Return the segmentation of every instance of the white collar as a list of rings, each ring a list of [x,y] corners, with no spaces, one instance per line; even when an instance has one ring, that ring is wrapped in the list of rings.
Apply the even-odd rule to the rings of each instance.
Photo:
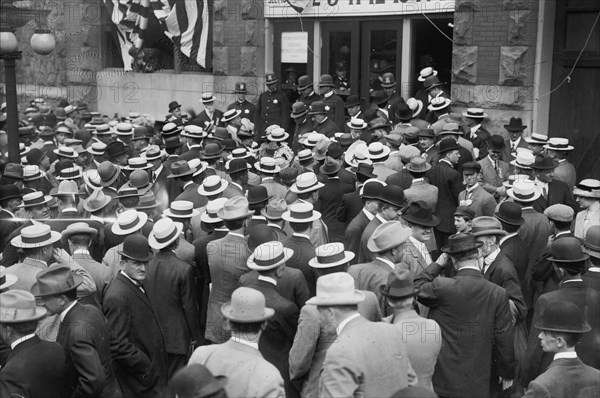
[[[137,281],[134,280],[122,270],[121,269],[120,273],[132,282],[135,286],[140,287],[141,287],[141,283]]]
[[[564,162],[567,160],[565,159],[559,159],[558,162],[559,164]]]
[[[499,244],[500,245],[501,245],[507,240],[512,237],[517,235],[518,233],[519,232],[515,232],[507,235],[500,239]]]
[[[420,178],[416,178],[412,180],[412,183],[424,181],[424,178],[422,177]]]
[[[269,277],[261,275],[259,275],[257,279],[260,280],[270,283],[276,286],[277,286],[277,282],[276,279]]]
[[[282,227],[279,225],[274,223],[268,222],[267,225],[268,226],[279,229],[280,230],[282,230]]]
[[[481,273],[481,269],[477,268],[479,267],[471,266],[464,266],[466,267],[461,267],[459,270],[459,271],[465,269],[471,269],[476,270]]]
[[[473,185],[473,186],[469,188],[470,187],[466,187],[466,191],[469,193],[473,191],[474,190],[479,187],[479,186],[478,182]]]
[[[274,181],[274,177],[262,177],[262,182],[269,181]]]
[[[265,220],[266,222],[266,218],[264,216],[260,215],[252,215],[251,219],[256,220]]]
[[[380,220],[382,224],[387,223],[388,221],[384,219],[384,218],[379,215],[381,214],[376,214],[375,217]]]
[[[559,359],[570,359],[577,358],[577,353],[574,351],[571,351],[567,352],[560,352],[555,354],[554,356],[554,360]]]
[[[558,232],[555,236],[555,238],[562,235],[571,233],[571,231],[567,230],[568,231],[564,231]]]
[[[324,98],[328,98],[332,96],[334,93],[334,91],[332,90],[329,92],[324,94],[323,96]]]
[[[376,216],[367,210],[363,208],[362,210],[363,212],[369,220],[370,221]]]
[[[487,157],[492,164],[496,164],[497,160],[496,162],[494,159],[492,159],[491,155],[488,155]]]
[[[520,135],[517,140],[513,141],[511,141],[511,147],[514,142],[515,147],[516,146],[518,146],[520,142],[522,137]]]
[[[572,279],[566,280],[561,283],[565,284],[563,283],[574,282],[581,282],[583,281],[582,278],[576,278]]]
[[[241,234],[234,232],[229,232],[228,235],[234,236],[242,238],[245,238],[243,234]]]
[[[471,133],[474,134],[481,126],[481,124],[478,124],[472,127],[471,128]]]
[[[30,257],[26,257],[26,259],[29,259],[31,261],[41,263],[46,267],[48,267],[48,263],[47,262],[42,260],[36,259]]]
[[[79,248],[81,249],[76,249],[73,253],[73,255],[78,254],[84,254],[90,255],[89,250],[84,248]]]
[[[310,240],[310,236],[306,234],[299,233],[295,233],[295,232],[291,235],[293,236],[306,238],[306,239]]]
[[[354,319],[358,318],[361,315],[357,312],[351,315],[346,318],[341,322],[339,324],[336,328],[336,332],[338,336],[340,335],[343,329],[348,323]]]
[[[247,340],[232,336],[231,339],[233,341],[250,347],[253,348],[258,351],[259,349],[258,343],[251,342]]]
[[[61,312],[59,316],[60,321],[63,322],[67,314],[74,306],[77,302],[78,301],[73,301],[70,305]]]
[[[15,217],[15,214],[12,212],[6,209],[1,209],[4,211],[8,213],[13,217]]]
[[[11,349],[14,350],[17,345],[25,341],[34,337],[35,337],[35,333],[31,333],[31,334],[26,335],[16,340],[12,343],[11,344]]]
[[[486,268],[490,266],[493,261],[496,259],[500,252],[500,249],[498,248],[484,258],[484,264]]]
[[[71,207],[67,208],[61,210],[61,214],[68,212],[72,213],[75,212],[76,214],[77,210],[78,209]]]
[[[188,181],[185,185],[184,183],[183,189],[185,190],[187,186],[190,186],[188,185],[193,184],[193,181]]]
[[[377,256],[375,259],[380,261],[384,263],[390,267],[393,271],[395,269],[395,265],[393,262],[386,258]]]
[[[417,248],[417,249],[422,250],[420,249],[426,245],[424,243],[419,241],[412,236],[410,236],[409,239]],[[425,249],[426,251],[426,246]]]
[[[442,163],[440,162],[445,162],[449,165],[454,168],[454,165],[449,160],[445,159],[440,159],[439,162]]]

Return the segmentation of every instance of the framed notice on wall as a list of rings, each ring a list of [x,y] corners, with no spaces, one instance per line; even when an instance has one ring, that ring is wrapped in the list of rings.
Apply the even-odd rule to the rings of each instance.
[[[308,32],[282,32],[281,41],[281,63],[308,63]]]

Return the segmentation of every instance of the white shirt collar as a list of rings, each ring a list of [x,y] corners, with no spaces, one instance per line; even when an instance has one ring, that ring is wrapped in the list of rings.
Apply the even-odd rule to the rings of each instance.
[[[243,238],[245,238],[244,235],[239,233],[233,232],[230,231],[228,234],[229,235],[238,237]]]
[[[89,250],[84,248],[78,248],[80,249],[76,249],[73,253],[73,255],[78,254],[90,255]]]
[[[454,165],[449,160],[445,159],[440,159],[439,162],[442,163],[440,162],[445,162],[450,165],[450,166],[454,168]]]
[[[571,233],[572,232],[568,230],[566,231],[562,231],[558,232],[555,236],[555,238],[562,235]]]
[[[362,210],[363,212],[369,220],[370,221],[376,216],[367,210],[363,208]]]
[[[479,186],[478,182],[473,185],[473,186],[469,188],[470,187],[466,187],[466,191],[469,193],[473,191],[474,190],[479,187]]]
[[[244,339],[239,338],[234,336],[232,336],[231,339],[233,341],[250,347],[253,348],[258,351],[259,348],[258,343],[251,342]]]
[[[416,178],[412,180],[413,185],[415,182],[419,182],[424,181],[424,178]]]
[[[15,217],[15,214],[7,209],[1,209],[8,213],[13,217]]]
[[[566,280],[561,283],[565,284],[563,283],[574,282],[581,282],[583,281],[582,278],[576,278],[572,279]]]
[[[391,261],[386,258],[377,256],[376,259],[384,263],[390,267],[393,271],[395,268],[395,264]]]
[[[388,221],[383,218],[383,216],[382,218],[380,214],[376,214],[376,216],[375,217],[380,220],[382,224],[386,223]]]
[[[137,281],[134,280],[129,276],[122,270],[121,269],[120,273],[133,283],[135,286],[140,287],[141,285],[141,283]]]
[[[273,278],[261,275],[259,275],[257,279],[260,280],[270,283],[276,286],[277,286],[277,281]]]
[[[66,317],[67,313],[72,309],[77,302],[78,301],[73,301],[69,306],[60,313],[59,317],[61,322],[63,322],[65,317]]]
[[[331,97],[334,93],[333,89],[332,91],[329,92],[324,94],[323,97],[326,98],[327,98]]]
[[[357,312],[353,314],[344,319],[337,327],[336,330],[337,335],[339,336],[343,330],[344,327],[351,321],[356,318],[360,317],[360,314]]]
[[[185,183],[183,187],[184,190],[187,189],[185,188],[191,184],[193,184],[193,181],[189,181]]]
[[[559,359],[570,359],[577,358],[577,354],[575,351],[572,351],[568,352],[560,352],[555,354],[554,356],[554,360]]]
[[[268,226],[279,229],[280,230],[282,230],[281,226],[277,224],[269,222],[268,221],[267,226]]]
[[[298,237],[302,237],[310,240],[310,236],[306,234],[298,233],[294,233],[296,232],[292,233],[292,235]]]
[[[472,266],[463,266],[465,267],[461,267],[459,270],[467,269],[471,269],[476,270],[479,272],[481,272],[481,271],[478,267]]]
[[[500,239],[499,244],[500,245],[501,245],[507,240],[512,237],[517,235],[518,233],[519,232],[515,232],[507,235]]]
[[[34,337],[35,337],[35,333],[31,333],[31,334],[26,335],[21,338],[16,340],[12,343],[11,344],[11,349],[14,350],[17,345],[25,341]]]

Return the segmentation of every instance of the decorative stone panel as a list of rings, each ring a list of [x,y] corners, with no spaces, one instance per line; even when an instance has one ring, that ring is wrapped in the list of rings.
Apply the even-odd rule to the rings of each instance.
[[[534,8],[535,6],[534,2],[539,1],[537,0],[503,0],[503,6],[504,10],[530,10]]]
[[[465,82],[474,84],[477,80],[477,62],[478,46],[461,46],[455,45],[453,48],[453,61],[452,68],[453,82]]]
[[[257,64],[258,52],[256,47],[242,46],[241,49],[241,76],[249,76],[254,77],[258,76]]]
[[[228,47],[213,47],[213,71],[214,75],[226,75],[228,71]]]
[[[532,16],[531,11],[527,10],[518,10],[509,12],[508,37],[508,45],[527,45],[529,42],[529,32],[528,28],[529,24],[529,20]]]
[[[455,45],[472,45],[473,28],[472,30],[473,22],[473,10],[463,9],[454,13],[454,22],[453,37]]]
[[[528,47],[524,46],[501,46],[500,63],[500,68],[499,83],[505,85],[523,85],[527,79],[528,61]]]

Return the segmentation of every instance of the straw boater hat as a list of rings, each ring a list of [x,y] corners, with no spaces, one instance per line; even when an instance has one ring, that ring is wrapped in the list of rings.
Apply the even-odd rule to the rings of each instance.
[[[222,122],[227,122],[232,120],[239,116],[242,112],[242,111],[238,109],[233,108],[226,111],[221,119]]]
[[[547,144],[543,146],[545,147],[543,148],[556,151],[569,151],[574,149],[574,147],[569,144],[569,139],[565,138],[562,138],[554,137],[549,139]]]
[[[10,242],[12,245],[18,248],[39,248],[50,245],[60,240],[61,234],[58,232],[51,230],[50,226],[40,223],[23,228],[20,232],[20,235],[13,238]]]
[[[0,291],[7,289],[11,286],[13,285],[17,282],[18,278],[17,276],[10,273],[6,272],[6,268],[4,266],[0,266]]]
[[[422,69],[421,69],[419,73],[419,77],[417,79],[418,81],[423,82],[428,78],[433,76],[437,76],[438,72],[431,67],[426,67]]]
[[[195,216],[199,215],[199,211],[193,207],[193,203],[189,201],[180,200],[171,202],[170,207],[163,211],[163,215],[171,218],[180,219],[190,219]]]
[[[546,145],[548,141],[548,136],[537,133],[532,133],[530,137],[526,137],[525,140],[528,144],[545,145]]]
[[[46,196],[40,191],[36,191],[31,193],[23,195],[22,200],[23,198],[23,202],[17,207],[26,209],[28,208],[41,205],[46,204],[52,200],[52,197],[48,195]]]
[[[303,223],[309,223],[321,218],[321,214],[317,211],[314,210],[313,205],[309,203],[299,202],[300,203],[295,203],[289,206],[288,210],[282,214],[282,219],[288,222]]]
[[[334,242],[318,246],[315,250],[315,257],[308,261],[310,267],[318,269],[325,269],[349,263],[356,255],[351,251],[345,251],[344,243]]]
[[[256,162],[254,166],[256,170],[266,174],[276,174],[280,172],[281,168],[277,164],[276,159],[269,157],[262,157],[259,162]]]
[[[429,104],[427,108],[431,111],[438,111],[447,108],[451,103],[451,99],[443,97],[436,97],[431,100],[430,106]]]
[[[518,181],[514,183],[513,187],[507,190],[506,193],[509,197],[516,201],[521,202],[533,202],[539,198],[541,194],[540,190],[532,180],[531,182],[525,181]]]
[[[478,119],[482,119],[488,117],[487,113],[485,113],[483,109],[479,108],[469,108],[464,112],[463,111],[462,115],[469,118]]]
[[[247,265],[249,269],[259,271],[267,271],[278,267],[283,264],[291,258],[294,252],[293,249],[285,248],[281,242],[277,241],[271,241],[259,245],[250,256],[247,261]]]
[[[272,317],[275,313],[273,309],[265,307],[265,297],[260,291],[246,287],[240,287],[233,292],[231,298],[231,302],[223,304],[221,308],[221,314],[227,319],[239,323],[256,323],[265,321]]]
[[[202,213],[200,217],[201,221],[208,224],[218,223],[224,221],[218,217],[218,212],[224,205],[228,199],[226,198],[218,198],[211,201],[206,205],[205,212]]]
[[[600,180],[592,179],[584,179],[577,184],[574,189],[573,194],[575,196],[584,197],[589,198],[600,199]]]
[[[132,234],[140,229],[144,226],[148,219],[148,214],[131,209],[125,211],[118,215],[116,222],[112,225],[111,230],[114,234],[120,236]]]
[[[206,177],[202,183],[198,188],[198,193],[203,196],[212,196],[220,193],[224,191],[228,186],[228,182],[217,175],[211,175]]]
[[[321,306],[356,305],[365,299],[364,293],[355,289],[355,285],[354,278],[349,274],[345,272],[339,272],[322,276],[318,278],[316,288],[316,295],[307,301],[306,304]]]
[[[148,240],[149,246],[153,249],[160,250],[168,246],[179,238],[183,230],[183,223],[175,222],[171,219],[167,217],[159,220],[155,223],[152,230],[149,235]]]

